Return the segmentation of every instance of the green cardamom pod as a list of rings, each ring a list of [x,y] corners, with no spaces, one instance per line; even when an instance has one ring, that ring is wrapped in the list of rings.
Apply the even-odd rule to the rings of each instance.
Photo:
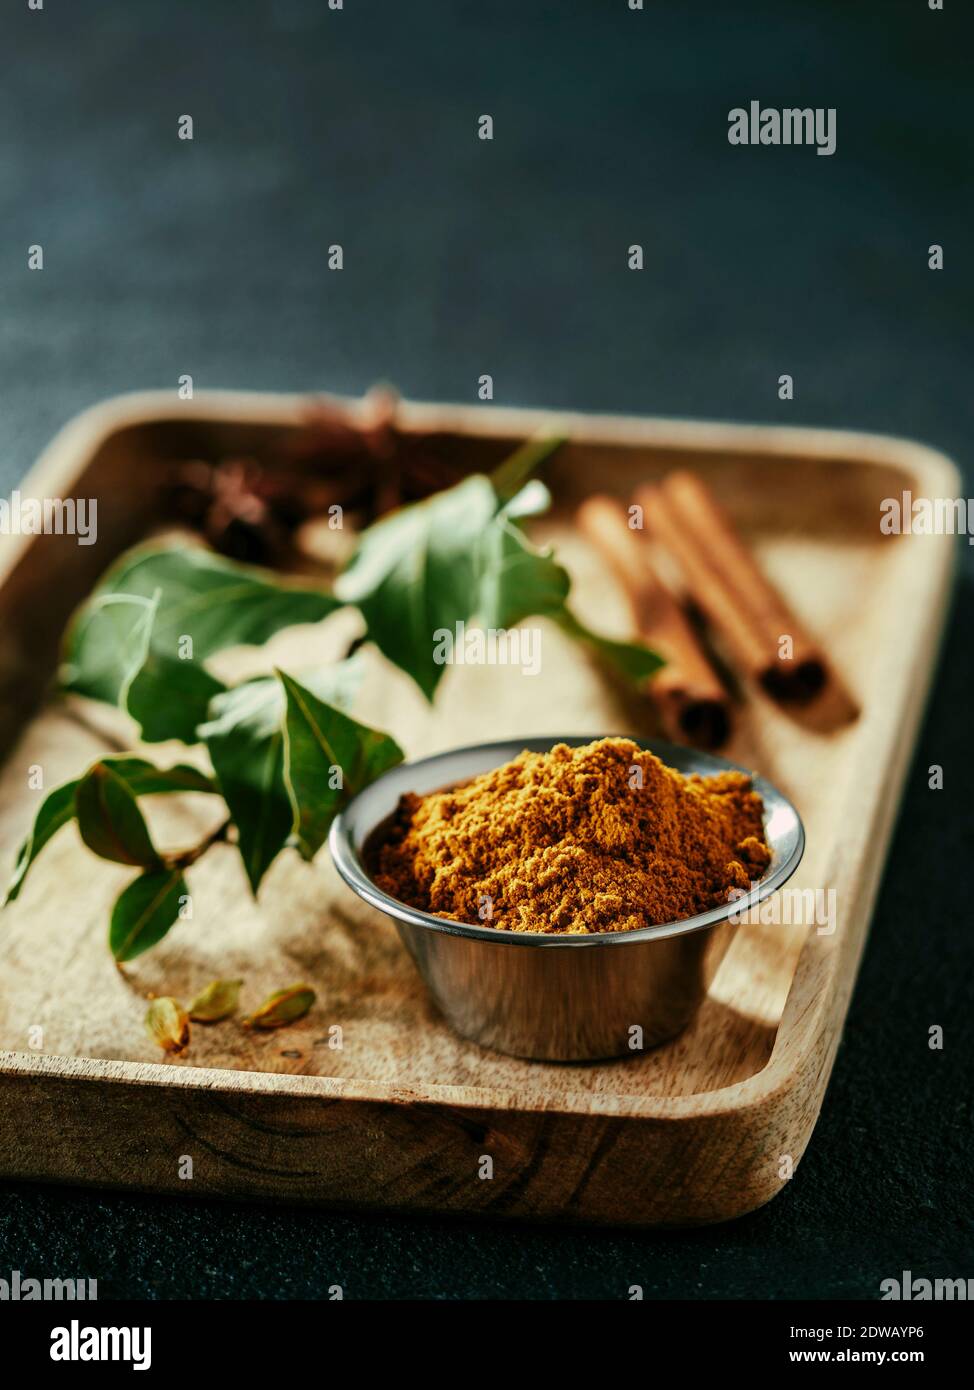
[[[243,982],[241,979],[216,979],[204,988],[191,1002],[188,1012],[191,1020],[204,1023],[214,1023],[225,1019],[236,1011],[240,989]]]
[[[310,1010],[316,999],[315,991],[307,984],[298,984],[272,993],[245,1022],[245,1026],[261,1029],[271,1029],[287,1025],[302,1017]]]
[[[167,1052],[179,1054],[188,1046],[190,1035],[189,1018],[178,1001],[170,997],[157,997],[151,1001],[145,1017],[145,1025],[150,1035],[157,1044]]]

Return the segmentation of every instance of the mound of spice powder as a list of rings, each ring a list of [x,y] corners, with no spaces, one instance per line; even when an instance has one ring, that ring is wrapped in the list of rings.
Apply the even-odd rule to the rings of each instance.
[[[626,931],[683,919],[727,902],[731,889],[746,889],[765,872],[771,858],[763,833],[762,802],[745,773],[729,772],[709,777],[683,776],[629,740],[615,737],[575,748],[560,743],[546,754],[524,752],[512,761],[457,788],[424,796],[404,795],[382,841],[373,852],[370,867],[376,884],[398,900],[441,917],[510,931],[577,934]]]

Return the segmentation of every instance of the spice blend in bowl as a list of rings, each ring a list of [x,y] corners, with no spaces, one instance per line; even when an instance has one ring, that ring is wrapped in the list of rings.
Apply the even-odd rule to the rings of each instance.
[[[728,903],[735,891],[747,893],[772,860],[763,830],[763,805],[746,772],[683,776],[629,739],[606,738],[579,747],[559,743],[546,753],[528,751],[456,788],[425,795],[405,794],[371,855],[370,872],[379,889],[411,907],[449,920],[511,932],[577,935],[632,931],[683,920]]]
[[[667,743],[561,735],[466,746],[392,767],[354,797],[332,824],[329,841],[335,869],[361,899],[392,919],[443,1017],[459,1034],[486,1046],[538,1061],[577,1061],[634,1056],[679,1034],[694,1016],[737,929],[737,914],[781,888],[801,861],[805,838],[798,812],[773,784],[711,754]],[[747,894],[727,896],[753,876]],[[672,920],[680,909],[694,914]]]

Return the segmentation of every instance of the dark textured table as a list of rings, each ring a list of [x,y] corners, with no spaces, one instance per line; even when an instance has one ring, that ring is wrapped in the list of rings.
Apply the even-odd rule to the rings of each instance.
[[[72,2],[34,11],[8,2],[0,18],[0,483],[12,488],[56,426],[101,396],[193,376],[197,386],[359,391],[381,376],[416,398],[473,401],[479,374],[492,373],[498,402],[853,427],[917,436],[953,454],[972,477],[970,24],[959,2],[933,13],[923,1],[647,5],[633,13],[625,0],[349,1],[336,13],[322,0]],[[4,1185],[0,1199],[0,1271],[97,1277],[102,1297],[314,1297],[340,1282],[349,1297],[623,1297],[632,1282],[654,1297],[877,1297],[881,1278],[974,1276],[970,1180],[972,1018],[970,704],[974,673],[974,567],[968,545],[931,712],[915,760],[870,943],[820,1122],[795,1180],[768,1208],[731,1226],[687,1232],[637,1234],[324,1213]],[[754,98],[769,106],[836,107],[838,150],[730,147],[726,113]],[[344,245],[344,271],[324,269],[326,247]],[[629,272],[625,249],[642,243],[646,269]],[[794,375],[795,400],[778,401],[779,374]],[[945,269],[927,269],[929,244],[944,245]],[[28,246],[43,245],[44,271],[27,270]],[[494,116],[494,141],[477,140],[477,118]],[[944,790],[928,790],[929,764],[944,766]],[[177,140],[177,120],[193,116],[194,141]],[[930,1025],[944,1027],[944,1050],[928,1049]]]

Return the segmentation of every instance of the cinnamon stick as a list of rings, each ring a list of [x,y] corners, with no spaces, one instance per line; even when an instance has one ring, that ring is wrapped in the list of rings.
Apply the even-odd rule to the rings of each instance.
[[[693,600],[723,637],[736,664],[771,695],[782,702],[807,703],[822,691],[829,677],[828,665],[822,651],[762,571],[707,485],[696,474],[681,470],[667,475],[659,485],[639,488],[635,499],[642,507],[646,531],[676,558]]]
[[[586,500],[577,511],[578,527],[599,551],[626,594],[638,635],[664,657],[667,663],[649,679],[647,690],[660,715],[665,730],[673,739],[706,748],[717,748],[726,741],[730,728],[728,695],[710,664],[679,604],[653,571],[640,536],[629,527],[625,509],[612,497],[597,495]]]

